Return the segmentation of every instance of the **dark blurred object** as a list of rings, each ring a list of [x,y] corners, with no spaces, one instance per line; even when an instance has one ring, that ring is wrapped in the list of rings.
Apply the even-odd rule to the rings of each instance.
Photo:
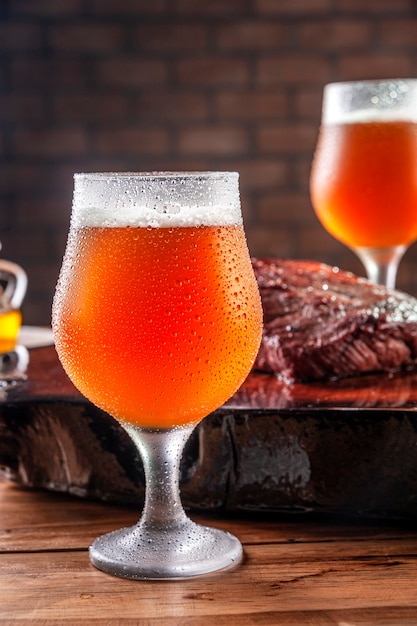
[[[29,351],[23,346],[18,345],[14,350],[0,354],[0,380],[6,380],[23,375],[26,371],[29,361]]]
[[[22,382],[27,379],[26,372],[29,362],[29,353],[25,346],[20,345],[15,347],[15,349],[7,352],[0,353],[0,401],[7,398],[6,392],[13,386],[20,382]]]
[[[21,326],[22,318],[20,310],[27,288],[27,276],[23,268],[16,264],[0,258],[0,353],[7,352],[15,348],[17,337]]]
[[[323,384],[285,384],[270,375],[253,372],[240,390],[226,405],[204,420],[195,431],[186,449],[182,465],[182,499],[187,507],[198,509],[265,512],[282,511],[294,512],[311,511],[366,517],[397,518],[417,518],[417,373],[382,374]],[[95,407],[78,393],[62,370],[53,347],[32,349],[27,381],[9,391],[0,404],[0,469],[2,476],[26,487],[41,488],[67,492],[84,497],[131,504],[139,510],[143,499],[144,485],[142,466],[130,438],[116,421]]]

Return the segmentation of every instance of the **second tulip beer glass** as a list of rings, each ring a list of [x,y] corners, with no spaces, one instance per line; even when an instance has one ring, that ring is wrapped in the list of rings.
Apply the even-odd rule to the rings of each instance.
[[[120,421],[139,449],[144,464],[146,483],[145,507],[138,524],[99,537],[90,548],[91,563],[108,573],[129,578],[183,578],[229,568],[240,560],[243,551],[238,539],[226,532],[193,523],[182,509],[179,491],[179,466],[184,444],[198,422],[221,405],[238,389],[251,369],[260,344],[262,315],[259,293],[249,257],[242,223],[237,172],[173,173],[76,174],[70,232],[53,306],[53,328],[58,354],[69,377],[87,398]]]
[[[324,227],[335,237],[351,248],[363,262],[369,279],[391,288],[395,286],[397,267],[408,246],[417,239],[417,79],[386,79],[365,81],[333,83],[325,86],[321,126],[311,174],[311,195],[314,208]]]

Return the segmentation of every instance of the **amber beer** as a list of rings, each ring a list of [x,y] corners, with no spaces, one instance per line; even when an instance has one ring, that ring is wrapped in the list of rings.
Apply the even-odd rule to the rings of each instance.
[[[20,310],[11,310],[4,312],[0,311],[0,354],[13,350],[15,348],[22,321],[22,316]]]
[[[145,427],[166,428],[195,423],[223,404],[243,382],[253,364],[260,342],[262,312],[259,296],[249,257],[242,224],[191,224],[186,226],[127,226],[88,224],[72,228],[54,307],[54,331],[58,353],[67,372],[79,390],[94,403],[121,421]]]
[[[354,247],[370,247],[380,248],[409,244],[417,238],[417,124],[412,121],[391,119],[383,121],[363,120],[348,123],[322,124],[311,175],[311,195],[314,208],[321,222],[332,235],[347,245]]]
[[[22,321],[22,315],[20,309],[23,300],[26,293],[27,285],[27,276],[22,267],[8,260],[0,259],[0,353],[5,353],[15,349]]]

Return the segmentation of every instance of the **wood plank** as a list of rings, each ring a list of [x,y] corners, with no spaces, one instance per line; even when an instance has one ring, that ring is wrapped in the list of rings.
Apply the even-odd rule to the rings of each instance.
[[[215,622],[204,616],[175,617],[153,618],[142,618],[139,610],[135,618],[110,618],[106,616],[101,616],[90,618],[83,617],[81,621],[83,626],[121,626],[193,626],[210,626],[214,623],[218,626],[285,626],[416,626],[416,610],[412,607],[385,607],[377,608],[312,610],[272,611],[239,615],[238,621],[232,620],[230,615],[215,615]],[[2,626],[42,626],[49,625],[80,626],[80,620],[63,615],[58,618],[13,618],[2,620]]]
[[[365,609],[387,607],[415,608],[417,618],[417,596],[415,582],[417,574],[416,559],[404,558],[397,560],[376,558],[330,560],[324,556],[320,559],[317,547],[317,559],[301,560],[298,550],[292,550],[289,546],[273,545],[267,546],[248,546],[246,562],[234,571],[193,580],[166,582],[158,581],[148,582],[117,579],[106,575],[86,563],[86,552],[36,553],[25,555],[24,559],[18,554],[1,555],[0,584],[0,619],[51,620],[58,615],[71,619],[94,619],[101,615],[108,619],[155,619],[197,617],[237,616],[286,611],[341,611],[345,609]]]
[[[103,624],[180,625],[204,626],[215,622],[217,626],[246,625],[327,626],[414,626],[417,622],[417,532],[410,526],[389,524],[379,525],[301,519],[289,521],[287,517],[226,518],[198,515],[197,520],[235,531],[244,543],[245,559],[234,571],[185,581],[132,581],[109,577],[90,565],[86,548],[92,538],[110,528],[133,523],[137,512],[51,493],[23,491],[7,483],[0,483],[0,623],[4,626],[59,624]]]
[[[28,551],[78,549],[85,549],[96,536],[117,528],[133,524],[138,520],[139,513],[132,509],[83,500],[57,493],[22,490],[7,482],[0,482],[0,551]],[[359,541],[371,538],[375,541],[397,538],[402,541],[407,538],[413,539],[417,534],[413,526],[404,523],[390,524],[386,523],[380,524],[361,521],[347,523],[345,520],[299,516],[292,517],[278,514],[263,517],[259,514],[251,516],[246,515],[230,517],[212,514],[206,515],[193,513],[192,516],[196,521],[228,530],[237,535],[244,544],[331,542],[345,541],[349,538]]]

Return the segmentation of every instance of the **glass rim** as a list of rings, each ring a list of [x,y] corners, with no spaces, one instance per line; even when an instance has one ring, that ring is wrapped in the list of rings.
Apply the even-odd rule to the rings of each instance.
[[[325,84],[324,87],[337,86],[347,86],[363,85],[367,86],[387,84],[394,83],[402,83],[417,84],[417,77],[397,77],[391,78],[387,78],[369,79],[364,79],[341,81],[333,81]]]
[[[74,179],[100,180],[105,179],[111,179],[115,180],[122,179],[138,179],[151,180],[178,179],[183,178],[192,179],[194,178],[199,179],[203,178],[210,179],[220,179],[226,177],[239,177],[238,171],[226,171],[208,170],[206,171],[152,171],[132,172],[128,171],[124,172],[82,172],[74,173]]]

